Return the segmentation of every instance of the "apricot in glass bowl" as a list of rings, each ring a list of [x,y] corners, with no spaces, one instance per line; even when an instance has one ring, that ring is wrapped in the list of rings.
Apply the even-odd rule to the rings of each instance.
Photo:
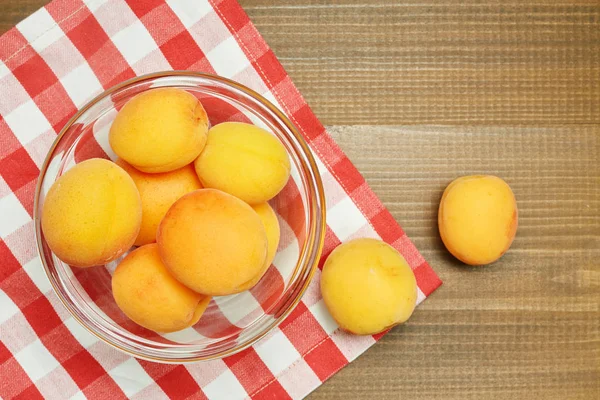
[[[51,148],[42,167],[35,195],[34,215],[37,246],[45,271],[54,290],[63,304],[77,321],[103,341],[132,356],[158,362],[181,363],[222,358],[245,349],[266,335],[284,319],[296,306],[310,283],[316,269],[323,245],[325,228],[325,204],[323,188],[316,163],[304,139],[287,117],[273,104],[249,88],[230,80],[216,76],[191,72],[170,71],[142,76],[122,83],[104,92],[80,109],[61,131]],[[290,157],[291,171],[289,181],[280,193],[269,202],[278,218],[281,232],[279,245],[272,264],[258,283],[249,290],[234,295],[214,297],[198,322],[191,327],[172,333],[160,334],[141,327],[126,317],[116,304],[111,289],[111,277],[118,263],[124,256],[108,264],[84,268],[74,268],[62,261],[50,250],[41,226],[41,215],[45,199],[52,184],[73,166],[91,158],[117,159],[108,142],[110,127],[118,112],[129,99],[152,88],[168,88],[184,89],[198,98],[206,110],[211,125],[231,121],[251,123],[268,131],[281,141]]]

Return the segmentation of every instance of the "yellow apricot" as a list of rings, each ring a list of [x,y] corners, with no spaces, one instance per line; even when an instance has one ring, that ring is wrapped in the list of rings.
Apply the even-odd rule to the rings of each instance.
[[[337,247],[328,257],[323,267],[320,284],[324,301],[333,318],[343,330],[356,334],[365,335],[378,333],[398,324],[405,322],[411,315],[416,305],[417,293],[416,279],[411,269],[401,254],[389,245],[379,240],[365,238],[352,240]]]
[[[160,254],[165,264],[175,278],[194,291],[208,295],[226,295],[243,291],[238,287],[258,274],[264,266],[267,255],[267,239],[265,229],[258,214],[246,203],[235,197],[215,189],[199,189],[184,196],[173,204],[159,225],[157,238]]]
[[[129,254],[119,263],[112,277],[112,287],[113,295],[118,306],[131,320],[148,329],[158,332],[174,332],[191,326],[197,322],[209,303],[210,297],[204,296],[195,292],[183,285],[171,276],[161,260],[157,245],[153,243],[138,248]]]
[[[117,155],[140,171],[151,173],[166,172],[180,168],[192,162],[200,153],[205,146],[208,128],[208,117],[201,103],[195,96],[181,89],[167,88],[150,89],[135,96],[126,103],[117,115],[109,131],[109,142],[111,147]]]
[[[509,248],[515,236],[518,223],[518,213],[516,200],[512,191],[507,183],[498,177],[477,175],[458,178],[448,185],[444,192],[440,203],[438,215],[438,225],[442,240],[449,251],[457,258],[467,264],[474,265],[482,265],[492,263],[501,257]]]
[[[41,219],[42,231],[49,246],[59,259],[74,266],[85,267],[104,264],[117,258],[132,246],[139,231],[142,215],[141,201],[137,188],[129,175],[121,168],[112,162],[104,159],[95,158],[84,161],[74,166],[57,179],[48,192],[44,200]]]
[[[290,175],[290,160],[283,144],[274,136],[263,129],[253,125],[239,122],[226,122],[214,126],[209,131],[206,147],[194,163],[196,171],[204,187],[215,188],[233,195],[250,204],[257,204],[267,201],[277,195],[285,185]]]
[[[265,202],[252,206],[252,207],[259,216],[265,229],[268,244],[267,257],[264,266],[257,275],[247,282],[240,286],[240,290],[247,290],[256,285],[271,265],[275,257],[279,243],[280,237],[280,229],[278,220],[275,213],[269,204]]]
[[[116,164],[123,168],[132,178],[140,194],[142,205],[142,220],[140,230],[134,245],[139,246],[146,244],[155,242],[157,229],[161,220],[167,212],[170,206],[178,199],[189,192],[202,188],[192,164],[187,165],[174,171],[152,174],[139,171],[121,159],[117,159]]]

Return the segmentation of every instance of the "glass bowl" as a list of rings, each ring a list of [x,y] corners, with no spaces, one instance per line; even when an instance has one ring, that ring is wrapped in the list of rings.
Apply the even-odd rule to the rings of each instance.
[[[129,80],[106,91],[85,105],[65,126],[50,149],[42,167],[35,195],[34,215],[37,246],[46,273],[53,288],[61,301],[77,321],[103,341],[133,356],[152,361],[178,363],[215,359],[231,355],[248,347],[266,335],[284,319],[298,303],[313,277],[323,245],[325,230],[325,203],[323,189],[317,166],[305,141],[287,117],[266,99],[255,92],[233,81],[212,75],[190,72],[171,71],[143,76]],[[279,219],[281,230],[281,240],[274,262],[259,283],[251,290],[234,295],[214,298],[198,323],[192,327],[175,333],[158,334],[141,327],[129,320],[117,307],[111,292],[111,275],[120,259],[106,265],[84,269],[72,267],[59,260],[48,247],[41,229],[40,216],[45,196],[50,187],[67,169],[84,160],[95,157],[116,159],[108,143],[109,128],[117,112],[132,96],[155,87],[170,87],[184,89],[198,97],[204,105],[212,125],[226,121],[245,121],[263,127],[277,137],[287,149],[292,167],[290,180],[284,190],[270,202]]]

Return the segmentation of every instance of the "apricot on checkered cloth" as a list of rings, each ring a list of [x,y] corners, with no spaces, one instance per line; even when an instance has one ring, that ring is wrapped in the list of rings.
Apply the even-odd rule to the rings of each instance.
[[[405,322],[411,316],[416,304],[417,294],[416,279],[410,267],[400,253],[389,245],[379,240],[366,238],[352,240],[337,247],[328,257],[323,268],[320,281],[322,295],[329,312],[341,328],[354,334],[365,335],[378,333],[398,324]]]
[[[275,257],[279,243],[280,237],[280,229],[278,220],[276,214],[269,204],[265,202],[252,206],[255,212],[257,213],[261,220],[265,229],[268,245],[266,260],[262,269],[250,280],[239,287],[242,290],[248,290],[258,283],[272,263]]]
[[[119,263],[112,277],[112,292],[118,306],[131,320],[144,327],[151,330],[164,333],[177,331],[194,325],[205,311],[211,298],[197,293],[188,288],[173,278],[164,265],[160,257],[157,244],[153,243],[138,248],[129,254]]]
[[[206,146],[195,162],[195,169],[204,187],[218,189],[235,196],[250,204],[258,204],[269,200],[278,194],[283,188],[287,182],[290,174],[290,161],[284,145],[274,136],[265,130],[257,126],[239,122],[226,122],[214,126],[209,130]]]
[[[181,89],[169,88],[150,89],[135,96],[126,103],[117,115],[109,131],[109,143],[116,154],[138,170],[149,173],[168,172],[182,167],[192,162],[200,153],[205,146],[209,124],[207,115],[201,103],[195,96]]]
[[[139,171],[121,159],[117,159],[116,163],[120,166],[130,175],[139,191],[142,203],[142,220],[140,230],[134,245],[139,246],[157,241],[156,240],[156,233],[160,222],[172,204],[182,196],[192,191],[202,188],[192,164],[189,164],[173,171],[152,174]]]
[[[215,189],[199,189],[184,196],[173,204],[159,225],[157,239],[161,257],[166,266],[175,278],[194,291],[208,295],[226,295],[241,292],[240,286],[254,277],[264,268],[267,256],[267,238],[265,229],[258,214],[246,203],[235,197]]]
[[[449,251],[457,258],[467,264],[474,265],[482,265],[492,263],[498,259],[507,251],[514,239],[518,223],[518,213],[516,201],[513,192],[506,182],[495,176],[478,176],[460,177],[448,185],[444,192],[440,203],[438,215],[438,225],[442,240]]]
[[[60,260],[77,267],[88,267],[107,263],[119,257],[132,246],[139,232],[142,216],[141,200],[137,189],[131,177],[121,168],[109,160],[96,158],[84,161],[74,166],[57,179],[48,192],[44,200],[41,219],[42,230],[49,247]]]

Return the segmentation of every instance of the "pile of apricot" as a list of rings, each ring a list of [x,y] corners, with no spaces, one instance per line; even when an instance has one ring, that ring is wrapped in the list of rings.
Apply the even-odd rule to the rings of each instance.
[[[118,265],[112,277],[113,295],[118,306],[132,321],[157,332],[172,332],[194,325],[204,312],[212,296],[230,295],[252,288],[261,278],[273,261],[278,246],[280,233],[277,217],[268,203],[287,183],[290,173],[290,161],[283,144],[269,132],[250,124],[227,122],[210,127],[207,115],[200,101],[190,93],[180,89],[162,88],[149,90],[130,99],[117,114],[109,133],[109,144],[118,157],[117,162],[96,158],[81,162],[60,176],[47,193],[42,210],[42,229],[48,245],[58,258],[75,267],[89,267],[114,261],[136,246]]]

